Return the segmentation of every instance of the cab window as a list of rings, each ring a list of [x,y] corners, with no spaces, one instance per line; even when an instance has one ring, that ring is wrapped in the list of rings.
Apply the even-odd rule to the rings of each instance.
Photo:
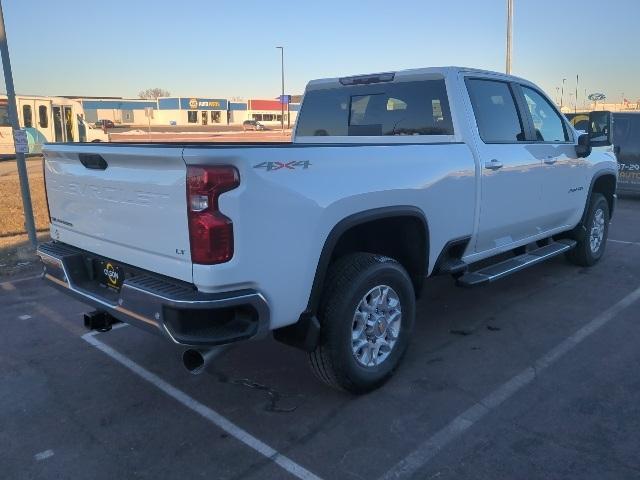
[[[420,136],[453,135],[454,131],[444,79],[387,83],[379,83],[317,90],[313,90],[306,93],[297,128],[297,136]]]
[[[568,134],[563,121],[560,115],[557,111],[540,93],[533,89],[522,85],[522,90],[530,113],[532,118],[536,139],[536,141],[547,142],[565,142],[569,141]]]

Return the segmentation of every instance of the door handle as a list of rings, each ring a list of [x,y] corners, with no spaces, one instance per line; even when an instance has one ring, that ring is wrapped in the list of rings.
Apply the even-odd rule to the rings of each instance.
[[[550,156],[544,159],[544,163],[548,165],[552,165],[556,163],[558,158]]]
[[[496,159],[493,159],[489,162],[485,162],[485,168],[491,170],[497,170],[503,167],[503,166],[502,162],[501,162]]]

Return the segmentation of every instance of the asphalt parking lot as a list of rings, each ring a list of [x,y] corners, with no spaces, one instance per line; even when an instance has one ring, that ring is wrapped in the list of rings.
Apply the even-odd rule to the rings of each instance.
[[[33,278],[11,279],[0,284],[0,472],[2,478],[110,479],[119,478],[200,478],[235,479],[296,478],[351,479],[431,478],[468,479],[536,478],[615,479],[640,478],[640,207],[640,199],[621,199],[611,227],[605,259],[591,270],[575,267],[558,258],[490,285],[470,290],[456,288],[448,277],[430,279],[420,300],[413,342],[401,368],[388,384],[370,395],[355,397],[328,389],[312,378],[304,353],[268,340],[238,346],[217,361],[208,375],[193,377],[183,371],[177,351],[161,339],[127,326],[106,333],[88,334],[81,324],[86,308]]]

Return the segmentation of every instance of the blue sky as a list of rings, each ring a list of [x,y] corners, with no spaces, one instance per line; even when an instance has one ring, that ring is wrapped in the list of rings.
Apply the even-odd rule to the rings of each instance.
[[[284,44],[288,93],[301,93],[308,79],[439,65],[462,65],[504,71],[506,0],[375,0],[271,1],[189,0],[178,2],[151,0],[63,0],[3,0],[16,89],[19,93],[54,95],[136,96],[139,90],[158,86],[182,96],[268,98],[280,94],[280,58],[275,46]],[[611,101],[619,102],[622,94],[630,100],[640,99],[640,73],[638,27],[640,0],[515,0],[513,73],[537,82],[554,98],[563,78],[567,78],[565,104],[574,90],[576,73],[581,75],[580,98],[587,92],[603,91]]]

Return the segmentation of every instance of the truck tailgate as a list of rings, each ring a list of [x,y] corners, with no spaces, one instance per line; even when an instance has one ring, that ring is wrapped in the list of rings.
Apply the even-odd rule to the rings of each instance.
[[[192,278],[186,198],[186,170],[181,147],[64,145],[45,146],[45,176],[51,219],[51,234],[54,239],[120,262],[189,282]]]

